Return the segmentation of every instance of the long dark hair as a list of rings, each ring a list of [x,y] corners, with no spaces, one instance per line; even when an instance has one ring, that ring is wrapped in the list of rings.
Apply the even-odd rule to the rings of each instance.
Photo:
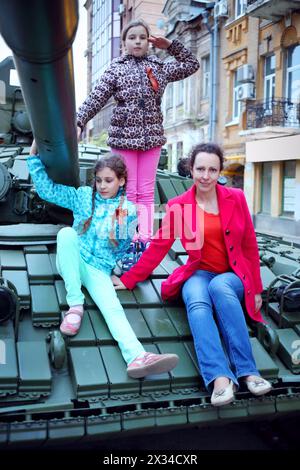
[[[192,148],[189,158],[190,158],[190,166],[191,170],[193,169],[196,157],[200,152],[203,152],[217,155],[220,161],[220,172],[223,168],[224,164],[224,156],[223,151],[219,145],[214,143],[200,143],[202,144],[198,144]]]
[[[94,168],[94,176],[92,198],[92,212],[90,217],[84,222],[83,229],[81,233],[82,235],[89,229],[94,213],[95,208],[96,184],[96,176],[97,172],[105,168],[109,168],[114,171],[118,179],[124,178],[125,182],[124,186],[122,188],[122,192],[119,205],[115,212],[114,216],[112,218],[112,227],[110,233],[110,239],[113,244],[117,245],[117,243],[113,236],[114,230],[114,221],[117,219],[120,224],[120,218],[127,214],[123,211],[122,206],[124,201],[127,179],[127,169],[122,157],[114,154],[108,154],[98,160]]]
[[[148,24],[144,21],[141,19],[136,19],[138,20],[133,20],[128,23],[122,30],[121,35],[122,41],[125,42],[127,35],[128,31],[133,27],[141,26],[144,27],[147,33],[148,39],[150,35],[150,28]]]

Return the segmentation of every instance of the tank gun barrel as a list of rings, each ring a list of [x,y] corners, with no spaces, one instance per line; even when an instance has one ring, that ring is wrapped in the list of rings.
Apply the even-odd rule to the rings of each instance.
[[[1,0],[0,31],[6,43],[12,50],[22,89],[24,99],[30,118],[31,124],[41,158],[46,166],[49,176],[56,182],[75,186],[79,186],[78,152],[76,130],[76,116],[72,46],[78,26],[78,0],[73,0]]]

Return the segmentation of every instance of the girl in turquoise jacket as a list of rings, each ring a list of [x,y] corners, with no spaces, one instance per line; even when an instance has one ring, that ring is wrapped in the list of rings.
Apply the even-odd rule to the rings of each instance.
[[[106,156],[97,161],[95,166],[93,187],[81,187],[77,188],[54,183],[48,176],[44,166],[39,157],[34,143],[31,148],[30,155],[27,161],[30,173],[36,189],[42,199],[71,210],[74,217],[73,227],[66,227],[59,231],[57,238],[57,251],[56,262],[58,271],[65,283],[67,301],[70,308],[64,316],[60,329],[63,334],[72,336],[78,333],[84,313],[84,295],[80,287],[85,287],[100,310],[114,339],[118,342],[121,352],[128,366],[127,371],[131,377],[138,378],[150,374],[162,373],[170,370],[177,364],[178,358],[175,354],[153,354],[145,351],[131,327],[113,286],[110,276],[117,261],[123,257],[130,244],[136,225],[136,210],[134,204],[128,201],[125,194],[127,171],[123,160],[117,155]]]

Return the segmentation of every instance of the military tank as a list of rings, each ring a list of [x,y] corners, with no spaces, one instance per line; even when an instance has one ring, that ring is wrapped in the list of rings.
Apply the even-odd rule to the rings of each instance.
[[[75,128],[75,105],[71,46],[77,28],[78,8],[76,0],[30,1],[2,0],[1,5],[0,31],[14,53],[14,61],[10,58],[0,63],[0,82],[3,92],[0,114],[0,424],[0,448],[30,446],[48,448],[61,444],[94,442],[114,437],[137,436],[143,433],[245,422],[272,421],[296,415],[300,410],[300,318],[299,297],[300,275],[300,245],[260,233],[257,237],[261,258],[261,271],[264,288],[264,324],[247,323],[255,358],[261,374],[273,383],[273,389],[266,397],[253,397],[242,385],[234,402],[219,409],[212,407],[209,394],[203,387],[183,302],[165,303],[160,296],[161,282],[179,265],[186,262],[186,254],[179,240],[175,241],[168,254],[148,280],[140,284],[132,291],[119,291],[118,295],[136,335],[150,352],[175,352],[181,358],[178,366],[169,373],[135,380],[127,376],[124,360],[101,315],[89,295],[85,291],[85,314],[80,332],[74,337],[63,338],[59,331],[61,315],[67,308],[65,287],[55,267],[57,231],[64,225],[73,223],[70,214],[40,199],[34,189],[26,164],[33,129],[47,171],[56,182],[78,186],[90,183],[92,167],[102,152],[98,147],[83,144],[77,148]],[[167,200],[189,189],[192,181],[158,169],[155,196],[155,225],[159,226]],[[9,75],[16,66],[22,87],[9,84]]]

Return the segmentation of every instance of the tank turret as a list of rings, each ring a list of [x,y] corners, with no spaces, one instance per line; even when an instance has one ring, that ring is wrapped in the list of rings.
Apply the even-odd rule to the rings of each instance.
[[[76,33],[78,22],[78,0],[29,0],[25,2],[18,0],[3,0],[1,4],[0,31],[7,44],[12,50],[32,128],[35,136],[41,157],[46,166],[50,177],[57,182],[75,186],[79,185],[78,157],[75,118],[74,74],[73,69],[72,44]],[[15,116],[14,127],[24,126],[24,121],[20,117]]]
[[[15,68],[14,62],[12,57],[8,57],[0,63],[0,104],[0,144],[18,144],[29,145],[32,141],[32,132],[28,113],[24,101],[22,92]]]

